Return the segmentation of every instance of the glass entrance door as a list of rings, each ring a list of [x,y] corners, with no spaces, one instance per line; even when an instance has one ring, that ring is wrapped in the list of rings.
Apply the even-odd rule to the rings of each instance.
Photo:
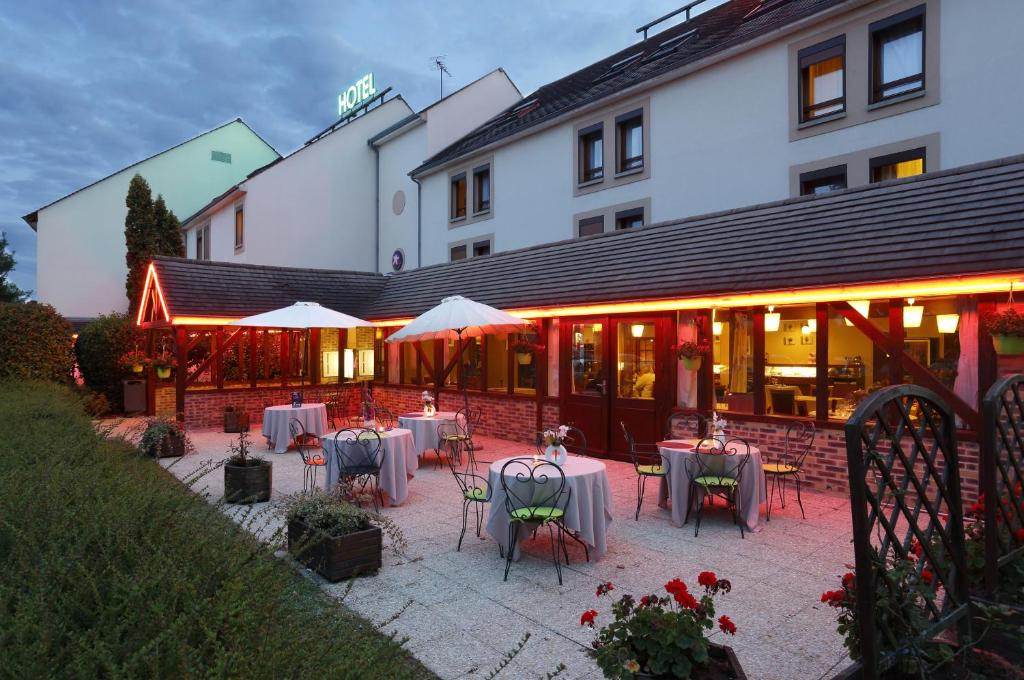
[[[600,453],[607,450],[608,442],[607,434],[608,412],[607,406],[609,377],[607,372],[608,350],[605,330],[608,322],[603,318],[576,320],[561,324],[562,332],[560,346],[566,349],[562,353],[560,364],[564,368],[561,382],[568,387],[563,404],[562,423],[571,423],[583,430],[587,438],[588,450]]]

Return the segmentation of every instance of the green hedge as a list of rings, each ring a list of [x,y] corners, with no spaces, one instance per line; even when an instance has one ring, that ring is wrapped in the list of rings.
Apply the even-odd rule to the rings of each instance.
[[[75,344],[75,352],[85,384],[91,389],[106,396],[112,407],[119,412],[123,410],[123,391],[121,381],[129,375],[120,364],[121,356],[133,349],[144,349],[142,333],[135,328],[127,314],[119,314],[101,315],[82,329]]]
[[[0,383],[0,642],[1,676],[16,678],[209,678],[434,678],[392,640],[336,603],[205,501],[191,493],[154,462],[141,457],[127,445],[99,437],[69,390],[41,383]]]
[[[72,341],[72,329],[70,323],[49,305],[31,302],[27,303],[0,303],[0,379],[7,378],[49,380],[67,382],[70,378],[73,366]]]

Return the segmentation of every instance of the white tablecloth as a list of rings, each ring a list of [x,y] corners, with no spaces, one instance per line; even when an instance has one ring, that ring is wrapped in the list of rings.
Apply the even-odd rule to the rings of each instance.
[[[291,441],[289,423],[292,418],[298,419],[303,425],[307,434],[320,437],[328,428],[328,421],[325,403],[306,403],[297,408],[287,405],[282,405],[269,407],[264,410],[262,426],[262,433],[274,448],[275,453],[285,453]]]
[[[564,522],[567,528],[578,533],[580,538],[589,546],[591,559],[599,559],[607,550],[607,529],[612,521],[612,495],[605,464],[595,459],[570,455],[561,467],[566,477],[566,490],[572,489]],[[528,458],[532,456],[515,456],[495,461],[489,468],[489,483],[492,489],[492,497],[487,532],[507,551],[509,539],[509,517],[506,505],[506,494],[499,479],[503,465],[514,458]],[[509,485],[518,484],[515,480],[516,473],[526,470],[521,466],[515,465],[506,472]],[[527,481],[535,487],[534,498],[542,497],[545,485]],[[527,538],[530,532],[521,528],[518,543]],[[515,491],[519,499],[525,499],[530,493]],[[553,482],[549,480],[548,484],[559,482],[556,474]],[[562,506],[565,501],[559,498],[558,507]],[[518,544],[514,560],[519,557]]]
[[[659,451],[669,466],[668,480],[662,480],[659,490],[659,506],[667,506],[669,486],[671,490],[672,522],[678,527],[686,523],[689,504],[690,481],[686,468],[688,459],[697,455],[694,450],[700,439],[663,441],[658,443]],[[765,480],[761,455],[758,448],[750,446],[750,459],[743,467],[738,496],[741,521],[750,532],[759,531],[760,505],[766,501],[765,490]],[[746,454],[734,455],[703,455],[708,467],[721,474],[728,474]],[[695,462],[688,464],[696,466]]]
[[[439,412],[432,417],[412,413],[400,415],[398,419],[400,428],[408,429],[412,434],[416,455],[421,456],[427,451],[436,451],[439,447],[437,429],[440,424],[447,422],[454,423],[456,418],[456,412]]]
[[[390,505],[395,506],[404,503],[408,496],[408,480],[413,477],[418,465],[412,433],[408,429],[397,428],[386,432],[379,433],[384,454],[381,470],[380,483],[381,489],[387,494]],[[325,467],[326,477],[325,488],[329,489],[337,483],[339,474],[339,466],[335,450],[334,432],[322,437],[322,444],[326,463]],[[363,450],[350,443],[347,447],[351,450],[348,454],[355,461]],[[350,435],[346,433],[339,444],[344,442],[345,437]]]

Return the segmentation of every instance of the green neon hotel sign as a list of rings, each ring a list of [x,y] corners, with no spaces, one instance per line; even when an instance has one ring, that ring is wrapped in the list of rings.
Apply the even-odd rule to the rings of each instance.
[[[373,72],[369,72],[350,86],[338,96],[338,116],[345,116],[354,110],[359,106],[375,96],[377,92],[374,86]]]

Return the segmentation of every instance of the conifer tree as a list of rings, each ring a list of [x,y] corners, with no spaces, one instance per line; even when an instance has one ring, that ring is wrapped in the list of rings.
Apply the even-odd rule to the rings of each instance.
[[[156,227],[154,206],[150,188],[146,180],[137,173],[130,182],[126,199],[128,211],[125,219],[126,261],[128,270],[126,282],[126,293],[129,300],[129,314],[134,316],[137,311],[138,304],[145,278],[146,268],[156,246]]]
[[[14,269],[16,262],[14,256],[14,252],[8,250],[8,241],[5,233],[0,232],[0,303],[24,302],[30,294],[30,291],[24,291],[8,279],[10,272]]]
[[[180,257],[185,256],[185,246],[180,223],[174,213],[167,208],[162,195],[158,195],[154,203],[154,210],[155,224],[158,242],[155,254]]]

